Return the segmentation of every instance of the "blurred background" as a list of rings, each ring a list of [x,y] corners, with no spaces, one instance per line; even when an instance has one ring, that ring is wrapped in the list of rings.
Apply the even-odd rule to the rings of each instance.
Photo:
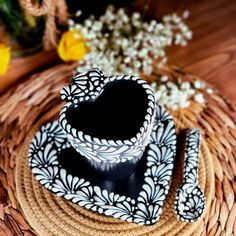
[[[236,2],[231,0],[221,0],[211,1],[203,0],[197,1],[191,0],[187,1],[179,0],[144,0],[124,1],[125,0],[114,1],[102,0],[98,1],[84,0],[78,1],[69,0],[63,1],[57,1],[59,5],[56,12],[46,9],[48,4],[41,12],[37,12],[37,9],[33,12],[31,8],[40,8],[48,1],[0,0],[0,43],[10,48],[10,63],[6,71],[0,74],[0,92],[2,93],[20,79],[24,78],[36,71],[40,71],[53,65],[62,62],[58,56],[55,45],[44,45],[44,40],[45,30],[51,27],[51,35],[55,34],[59,39],[62,32],[66,31],[68,27],[68,19],[73,17],[79,9],[83,13],[78,21],[84,21],[88,16],[92,14],[98,17],[103,14],[108,5],[111,4],[117,8],[124,7],[128,12],[139,11],[145,20],[154,19],[160,21],[164,15],[172,13],[182,13],[185,9],[190,14],[186,22],[193,34],[192,40],[189,41],[187,46],[183,48],[172,46],[166,49],[169,58],[169,62],[187,71],[192,73],[213,84],[229,99],[235,104],[236,100],[235,88],[236,84],[236,30],[235,26],[236,20]],[[54,22],[48,22],[56,13],[58,15]],[[0,50],[0,56],[4,54],[4,50]]]

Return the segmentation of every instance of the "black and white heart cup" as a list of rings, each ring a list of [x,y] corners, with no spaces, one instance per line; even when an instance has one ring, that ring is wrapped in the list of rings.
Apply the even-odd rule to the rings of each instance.
[[[61,99],[68,101],[61,110],[59,120],[60,125],[72,145],[79,154],[79,156],[85,158],[88,163],[93,166],[95,170],[101,174],[106,178],[112,180],[123,178],[131,174],[139,162],[146,147],[149,143],[155,117],[155,101],[153,92],[149,85],[143,80],[136,76],[123,75],[115,76],[105,76],[101,70],[93,69],[85,73],[75,74],[72,79],[72,83],[64,87],[61,91]]]

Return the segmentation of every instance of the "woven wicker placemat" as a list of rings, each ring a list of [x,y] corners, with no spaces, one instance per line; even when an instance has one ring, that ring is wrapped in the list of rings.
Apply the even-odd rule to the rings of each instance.
[[[180,222],[176,224],[169,220],[165,213],[169,209],[173,212],[171,198],[176,190],[172,187],[160,221],[156,225],[148,227],[142,227],[92,213],[51,194],[37,183],[28,170],[25,156],[27,143],[29,143],[40,123],[50,119],[48,111],[60,103],[59,91],[64,84],[69,82],[74,65],[58,65],[29,78],[7,92],[0,99],[0,174],[0,235],[24,235],[28,236],[37,234],[37,227],[40,223],[40,217],[47,216],[42,223],[42,232],[52,231],[54,226],[67,232],[72,228],[76,230],[95,230],[99,233],[113,228],[122,231],[141,230],[139,234],[148,235],[164,232],[168,227],[172,227],[172,233],[179,232],[184,223]],[[209,149],[214,167],[214,175],[215,189],[213,183],[209,190],[214,190],[212,198],[206,202],[209,206],[203,219],[197,222],[198,227],[188,231],[194,230],[193,235],[236,235],[236,205],[235,201],[236,185],[235,177],[236,163],[235,153],[236,149],[236,113],[234,108],[215,90],[211,95],[205,94],[206,103],[202,105],[194,103],[187,109],[183,109],[171,113],[175,118],[178,127],[200,127],[203,137],[202,152]],[[204,160],[204,152],[201,158],[201,178],[205,179],[201,183],[207,196],[211,195],[207,190],[208,176],[210,170]],[[181,73],[173,69],[170,74],[192,81],[196,77]],[[37,207],[45,209],[46,213],[41,213],[35,218],[31,217]],[[27,193],[24,189],[33,187],[31,193],[32,198],[24,198],[20,195]],[[18,169],[17,181],[14,180],[16,160],[19,164]],[[46,221],[51,222],[49,230],[43,225]],[[15,183],[21,180],[23,184],[17,185],[18,192],[17,196]],[[184,226],[183,230],[196,225],[192,224]],[[66,219],[66,224],[61,227],[62,219]],[[31,199],[24,205],[22,199]],[[85,231],[79,235],[88,235],[89,231]],[[26,208],[27,203],[34,207]],[[186,231],[182,231],[182,235],[187,235]],[[155,230],[162,221],[162,226]],[[178,169],[174,173],[178,175]],[[49,210],[54,208],[53,213]],[[151,231],[147,233],[142,230]],[[20,167],[23,171],[19,171]]]
[[[94,236],[103,235],[121,235],[125,236],[146,235],[189,235],[202,223],[202,219],[192,224],[187,224],[180,221],[176,218],[174,211],[174,203],[176,191],[182,180],[182,172],[183,166],[182,159],[178,158],[176,162],[177,167],[174,172],[171,189],[164,207],[163,213],[158,223],[153,226],[140,226],[136,224],[127,223],[116,219],[91,212],[73,204],[68,203],[66,200],[56,196],[43,188],[33,176],[29,167],[27,156],[29,144],[42,123],[39,121],[27,137],[17,160],[16,177],[16,188],[19,201],[26,217],[39,235],[90,235]],[[201,152],[199,178],[199,183],[205,193],[206,199],[206,213],[208,210],[213,196],[214,188],[214,172],[212,159],[207,144],[203,139]],[[184,128],[191,127],[191,122],[175,117],[175,122],[177,126],[177,130]],[[47,121],[47,115],[42,119]],[[51,117],[52,111],[49,114]]]

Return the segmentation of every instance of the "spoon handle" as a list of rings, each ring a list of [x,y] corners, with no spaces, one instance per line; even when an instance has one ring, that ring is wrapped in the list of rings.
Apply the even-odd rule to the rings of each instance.
[[[186,142],[184,158],[184,183],[198,184],[198,163],[199,159],[200,141],[200,130],[196,128],[192,128],[187,130],[186,138]]]

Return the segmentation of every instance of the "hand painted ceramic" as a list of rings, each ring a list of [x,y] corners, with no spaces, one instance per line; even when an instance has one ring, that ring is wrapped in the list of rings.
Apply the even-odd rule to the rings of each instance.
[[[164,109],[157,105],[155,110],[156,116],[151,135],[151,142],[146,148],[140,162],[134,172],[129,176],[123,179],[116,181],[111,181],[105,180],[94,171],[81,155],[72,148],[70,142],[68,142],[67,137],[57,121],[51,122],[42,127],[36,134],[29,148],[29,164],[32,171],[36,178],[45,188],[69,201],[96,212],[131,222],[148,225],[153,224],[158,220],[161,213],[164,202],[168,193],[173,167],[174,158],[176,154],[176,134],[174,124],[172,119]]]
[[[153,92],[148,84],[143,80],[138,77],[132,76],[105,76],[99,69],[94,69],[82,74],[76,74],[72,80],[72,84],[64,87],[61,92],[62,99],[69,101],[61,110],[59,121],[61,127],[70,142],[77,152],[81,154],[96,170],[109,179],[117,179],[122,178],[130,174],[134,169],[142,156],[145,149],[149,142],[155,116],[155,105]]]
[[[188,222],[192,222],[198,220],[201,216],[204,210],[205,206],[205,198],[203,193],[201,189],[198,185],[198,164],[200,144],[200,131],[197,129],[190,129],[187,131],[185,151],[184,170],[184,180],[182,186],[178,190],[176,195],[175,208],[178,219],[179,217],[183,221]]]

